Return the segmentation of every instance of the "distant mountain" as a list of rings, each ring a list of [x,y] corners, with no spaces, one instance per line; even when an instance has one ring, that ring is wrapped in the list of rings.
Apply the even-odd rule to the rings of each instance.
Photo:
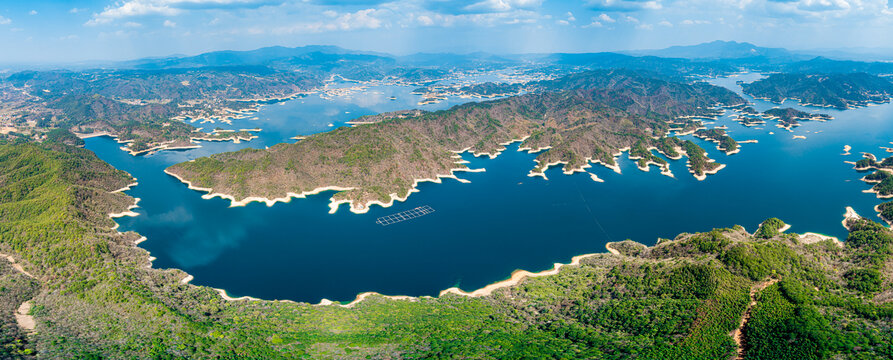
[[[781,48],[773,48],[761,47],[746,42],[724,41],[717,40],[712,42],[686,46],[673,46],[668,48],[656,50],[641,50],[621,52],[630,55],[647,55],[670,58],[705,59],[731,59],[760,57],[777,59],[779,58],[791,60],[805,60],[814,57],[808,55],[797,53]]]
[[[356,51],[344,49],[336,46],[324,46],[314,45],[293,48],[278,46],[268,47],[247,51],[215,51],[187,57],[175,56],[156,58],[147,58],[118,63],[118,66],[124,68],[153,69],[182,68],[191,68],[211,66],[234,66],[257,65],[276,67],[288,67],[294,65],[311,63],[316,64],[323,62],[338,61],[382,62],[391,64],[395,61],[390,55],[378,53]]]
[[[665,75],[684,75],[688,74],[717,75],[738,71],[736,67],[719,61],[697,61],[689,59],[671,58],[661,58],[654,56],[636,56],[610,52],[601,52],[599,53],[565,53],[533,54],[518,56],[527,63],[540,63],[563,67],[593,69],[621,68],[628,69],[647,70]]]

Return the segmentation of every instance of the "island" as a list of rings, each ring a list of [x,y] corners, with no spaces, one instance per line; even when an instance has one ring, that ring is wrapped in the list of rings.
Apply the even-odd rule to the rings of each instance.
[[[384,205],[406,198],[420,181],[453,176],[455,171],[470,171],[457,154],[468,151],[476,155],[496,156],[511,142],[519,141],[521,148],[539,152],[531,175],[541,175],[552,165],[563,164],[564,173],[579,172],[594,162],[616,169],[615,157],[636,145],[639,150],[633,156],[659,164],[666,163],[651,153],[651,148],[670,158],[687,155],[690,172],[700,180],[724,166],[708,158],[705,150],[690,141],[667,136],[671,129],[697,129],[701,119],[715,117],[719,106],[740,106],[745,100],[729,90],[704,83],[675,81],[648,72],[625,70],[597,70],[537,83],[533,92],[497,100],[459,105],[447,110],[432,112],[399,112],[392,116],[365,117],[358,120],[361,125],[309,136],[293,144],[279,144],[263,150],[250,149],[218,154],[171,166],[166,171],[195,188],[210,192],[209,196],[224,196],[238,206],[249,201],[275,202],[331,189],[340,190],[332,199],[333,212],[341,203],[349,203],[352,211],[362,213],[372,204]],[[733,143],[722,137],[724,146],[733,147]]]
[[[817,106],[844,109],[866,106],[872,103],[882,103],[889,102],[893,92],[893,84],[889,80],[876,75],[861,73],[777,73],[753,82],[741,84],[744,93],[759,99],[763,99],[782,104],[787,99],[795,99],[805,106]]]
[[[893,156],[877,161],[876,157],[869,153],[863,153],[863,159],[855,162],[854,167],[857,171],[872,171],[861,179],[866,183],[873,184],[872,188],[867,192],[875,193],[877,197],[882,199],[887,198],[893,198]]]

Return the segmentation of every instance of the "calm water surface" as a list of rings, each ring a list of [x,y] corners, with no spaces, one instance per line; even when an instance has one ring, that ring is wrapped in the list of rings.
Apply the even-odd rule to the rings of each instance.
[[[420,96],[411,95],[412,86],[376,86],[347,97],[326,101],[315,95],[264,107],[254,116],[227,124],[203,124],[204,128],[262,128],[259,138],[246,143],[203,143],[203,148],[133,157],[118,149],[119,145],[109,138],[87,139],[87,146],[104,160],[136,177],[140,184],[126,193],[139,198],[138,216],[118,219],[122,231],[137,231],[149,240],[139,244],[156,256],[155,268],[180,268],[195,276],[193,283],[226,289],[229,295],[316,302],[323,298],[349,302],[360,292],[374,291],[386,294],[433,295],[453,285],[470,291],[506,277],[515,269],[542,270],[579,254],[604,251],[605,242],[629,239],[652,245],[659,237],[670,238],[682,232],[695,232],[741,224],[752,232],[764,218],[775,216],[791,224],[794,232],[816,232],[845,238],[846,232],[840,223],[846,206],[853,206],[861,215],[876,218],[872,208],[881,201],[861,191],[869,188],[846,161],[857,161],[862,150],[884,156],[880,148],[893,140],[893,106],[885,105],[845,111],[801,107],[789,102],[784,105],[834,115],[831,122],[805,122],[792,133],[769,124],[748,129],[725,116],[708,127],[726,125],[735,140],[759,140],[757,144],[741,144],[742,152],[727,157],[711,143],[694,138],[714,158],[728,167],[700,182],[687,173],[684,161],[670,161],[675,178],[660,175],[656,168],[643,173],[624,155],[620,160],[622,175],[597,165],[588,170],[606,181],[598,184],[587,174],[563,175],[558,167],[547,171],[548,180],[526,177],[536,155],[517,151],[516,143],[495,159],[465,157],[473,168],[487,168],[485,173],[459,173],[470,185],[446,178],[442,184],[425,183],[407,201],[386,209],[374,205],[369,214],[351,214],[344,204],[336,214],[327,214],[330,192],[268,207],[260,202],[230,209],[228,199],[207,199],[161,171],[172,164],[215,153],[248,147],[261,148],[283,142],[294,142],[288,138],[328,130],[361,115],[415,107]],[[375,224],[375,218],[429,204],[437,212],[420,218],[385,227]],[[754,81],[757,74],[710,80],[740,92],[736,80]],[[446,102],[422,107],[429,110],[446,108],[464,100],[452,98]],[[759,111],[776,105],[748,98]],[[850,156],[840,155],[846,144],[853,146]]]

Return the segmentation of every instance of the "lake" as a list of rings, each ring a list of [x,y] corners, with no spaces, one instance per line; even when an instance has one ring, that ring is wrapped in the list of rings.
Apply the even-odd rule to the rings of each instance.
[[[844,111],[801,107],[790,101],[783,105],[834,116],[830,122],[804,122],[792,132],[774,127],[774,121],[752,129],[739,124],[726,115],[707,127],[726,125],[735,140],[759,140],[741,145],[741,152],[727,157],[712,143],[686,136],[705,148],[710,156],[728,167],[698,182],[686,169],[684,160],[669,162],[675,177],[662,176],[656,167],[645,173],[624,155],[619,159],[622,175],[597,164],[588,170],[605,181],[595,183],[586,172],[566,176],[555,166],[546,171],[547,179],[527,177],[536,155],[517,151],[517,142],[495,159],[464,156],[471,168],[486,168],[486,172],[457,174],[471,183],[444,179],[442,184],[421,183],[418,192],[388,208],[374,206],[367,214],[351,214],[343,204],[336,214],[328,214],[329,192],[270,206],[256,202],[244,207],[229,207],[229,199],[207,199],[162,171],[172,164],[215,153],[296,141],[289,138],[329,130],[362,115],[415,107],[421,96],[410,94],[413,86],[373,86],[349,96],[326,100],[316,94],[264,107],[257,113],[228,124],[194,124],[207,129],[219,126],[225,129],[261,128],[257,139],[239,144],[227,142],[203,143],[201,148],[133,157],[119,149],[120,145],[108,137],[86,139],[87,147],[112,165],[132,174],[140,183],[126,193],[141,199],[136,217],[117,218],[121,231],[136,231],[148,239],[140,245],[157,258],[152,265],[159,268],[179,268],[194,276],[194,284],[226,289],[229,295],[314,302],[324,298],[348,302],[361,292],[374,291],[389,295],[435,295],[452,285],[470,291],[508,277],[514,269],[539,271],[583,253],[604,252],[606,242],[630,239],[650,245],[683,232],[697,232],[740,224],[752,232],[767,217],[777,217],[792,225],[791,231],[819,233],[846,238],[841,222],[846,205],[870,219],[878,219],[872,208],[882,201],[862,191],[870,187],[846,161],[857,161],[863,151],[886,157],[880,146],[888,146],[893,138],[893,106],[888,104]],[[434,213],[388,226],[376,224],[376,218],[426,205],[434,209]],[[708,80],[712,83],[741,92],[735,81],[752,81],[760,77],[756,73]],[[451,98],[445,102],[421,107],[428,110],[442,109],[468,100]],[[758,111],[778,105],[746,97]],[[841,155],[844,145],[852,145],[851,155]]]

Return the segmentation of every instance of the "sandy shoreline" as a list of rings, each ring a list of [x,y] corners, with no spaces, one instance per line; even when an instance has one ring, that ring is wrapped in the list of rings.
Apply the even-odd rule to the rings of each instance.
[[[270,199],[262,197],[248,197],[237,201],[234,196],[227,194],[213,192],[213,189],[200,187],[194,185],[189,181],[165,169],[164,172],[169,175],[186,184],[189,189],[208,193],[203,195],[201,199],[210,199],[217,197],[230,200],[230,207],[236,207],[245,206],[252,202],[264,202],[269,208],[278,202],[289,203],[292,198],[305,198],[310,195],[315,195],[325,191],[347,191],[354,190],[355,188],[332,186],[319,187],[312,190],[299,193],[287,192],[285,197]],[[393,205],[395,201],[405,201],[412,193],[420,191],[416,188],[420,182],[430,182],[441,183],[444,178],[453,179],[463,183],[468,183],[468,180],[459,178],[455,175],[455,172],[482,172],[486,169],[451,168],[450,175],[438,175],[434,178],[415,179],[412,186],[404,196],[400,196],[392,193],[388,202],[384,203],[377,200],[372,200],[362,204],[358,204],[352,200],[339,200],[331,199],[329,205],[330,209],[329,213],[332,214],[336,213],[341,204],[350,204],[350,211],[356,214],[362,214],[368,212],[371,206],[376,204],[385,207],[389,207]]]
[[[111,218],[130,217],[135,217],[140,215],[132,210],[139,207],[138,204],[141,199],[139,198],[134,198],[134,203],[127,207],[125,211],[118,213],[111,213],[107,215]]]
[[[862,218],[852,207],[848,206],[847,205],[843,221],[842,220],[842,224],[847,230],[851,230],[850,229],[847,224],[847,221],[851,219],[856,220]]]
[[[234,297],[229,296],[226,291],[227,290],[217,288],[213,288],[213,290],[217,291],[224,300],[229,301],[238,301],[243,300],[256,301],[260,301],[261,299],[256,298],[248,296]],[[191,276],[191,275],[187,277],[187,278]]]
[[[779,233],[783,233],[791,228],[791,226],[792,225],[785,223],[783,227],[779,228],[778,231]]]
[[[439,296],[443,296],[447,294],[453,294],[471,297],[478,297],[490,295],[493,291],[515,285],[528,278],[533,278],[554,275],[558,273],[562,267],[571,266],[578,266],[583,259],[599,255],[605,253],[594,253],[574,256],[571,262],[566,264],[562,263],[555,263],[552,269],[542,271],[534,273],[524,270],[517,270],[512,273],[509,279],[490,284],[482,288],[470,292],[466,292],[456,287],[449,288],[440,292]]]
[[[138,182],[134,182],[122,188],[112,191],[110,192],[113,193],[118,193],[130,190],[133,186],[134,187],[138,185]]]

